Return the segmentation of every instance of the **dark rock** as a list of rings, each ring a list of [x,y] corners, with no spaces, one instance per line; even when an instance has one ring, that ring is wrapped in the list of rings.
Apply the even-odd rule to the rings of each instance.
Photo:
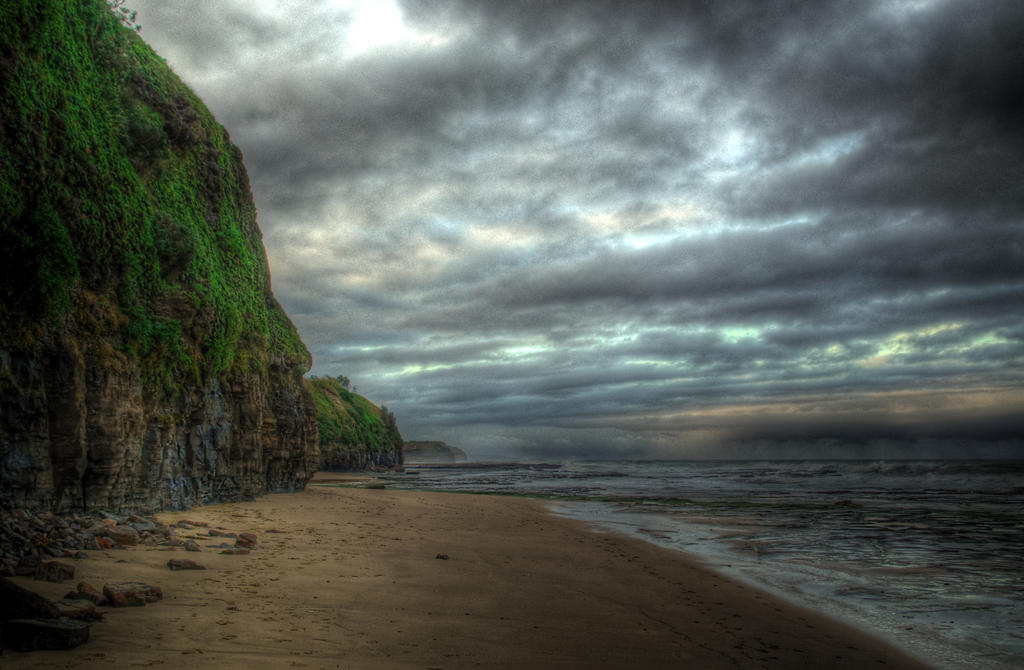
[[[234,546],[251,549],[256,548],[258,541],[257,536],[251,533],[243,533],[239,533]]]
[[[55,602],[59,609],[62,603],[66,604],[71,601],[78,601],[87,602],[91,605],[96,606],[87,595],[77,591],[70,591],[65,594],[62,600]],[[63,612],[61,615],[64,616]]]
[[[188,559],[170,559],[166,565],[173,571],[184,570],[205,570],[206,568],[192,560]]]
[[[75,559],[86,559],[88,558],[88,554],[84,551],[77,551],[71,556]]]
[[[88,640],[90,628],[88,623],[78,620],[70,620],[33,618],[8,621],[4,626],[4,644],[20,651],[47,650],[69,650],[75,648]]]
[[[176,535],[176,531],[174,527],[164,524],[157,524],[154,532],[166,538],[171,538]]]
[[[232,547],[224,549],[220,552],[221,554],[236,555],[247,555],[250,551],[249,549],[240,547]]]
[[[135,528],[125,525],[120,525],[116,526],[108,526],[99,534],[105,537],[120,545],[129,546],[137,545],[140,541],[140,534]]]
[[[208,535],[212,537],[216,537],[237,538],[237,534],[214,528],[210,528],[208,531]]]
[[[36,554],[27,554],[22,556],[18,563],[18,568],[30,568],[34,571],[41,565],[42,561],[40,557]]]
[[[60,617],[64,618],[86,620],[97,620],[103,617],[101,613],[97,612],[95,604],[88,600],[79,598],[65,598],[56,602],[55,605],[60,613]]]
[[[75,578],[76,567],[72,565],[55,561],[49,561],[40,565],[35,575],[35,579],[58,583]]]
[[[436,555],[436,559],[443,560],[449,560],[450,557],[446,554],[441,553],[443,554],[438,554]]]
[[[17,584],[9,579],[0,577],[0,621],[28,618],[57,618],[60,614],[54,604],[46,598]]]
[[[87,599],[97,605],[101,605],[105,603],[105,597],[94,587],[86,582],[80,582],[77,586],[77,592],[81,598]]]
[[[149,602],[160,601],[163,597],[163,593],[160,587],[134,582],[125,582],[121,583],[113,583],[104,585],[103,592],[110,606],[114,607],[137,606],[142,606]]]
[[[194,540],[190,539],[184,542],[184,547],[186,551],[191,552],[200,552],[201,548],[199,544]]]

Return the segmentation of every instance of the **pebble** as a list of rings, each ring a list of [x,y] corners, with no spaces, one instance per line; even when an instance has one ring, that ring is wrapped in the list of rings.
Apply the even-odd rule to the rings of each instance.
[[[184,570],[205,570],[206,568],[192,560],[188,559],[171,559],[167,562],[167,566],[173,571]]]

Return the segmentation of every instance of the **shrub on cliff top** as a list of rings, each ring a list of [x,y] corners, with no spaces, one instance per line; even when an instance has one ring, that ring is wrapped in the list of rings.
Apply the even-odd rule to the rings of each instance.
[[[309,378],[304,381],[313,398],[316,407],[321,449],[328,450],[352,446],[363,448],[373,452],[390,451],[400,451],[404,442],[398,430],[394,414],[384,408],[379,408],[364,397],[349,390],[336,378]]]

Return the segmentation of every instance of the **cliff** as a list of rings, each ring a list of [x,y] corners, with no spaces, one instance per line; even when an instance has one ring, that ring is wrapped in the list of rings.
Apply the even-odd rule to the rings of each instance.
[[[269,271],[241,153],[204,105],[133,31],[121,25],[103,0],[6,0],[0,7],[0,504],[41,507],[60,512],[85,509],[142,510],[180,507],[303,487],[318,466],[316,414],[301,377],[310,367],[310,355],[271,292]]]
[[[335,378],[312,378],[306,380],[306,386],[312,396],[316,407],[319,430],[320,451],[320,469],[334,471],[353,471],[392,467],[403,463],[402,447],[403,440],[398,430],[394,415],[385,408],[378,407],[362,396],[352,392]]]
[[[411,441],[404,444],[404,454],[406,462],[413,464],[417,463],[426,464],[437,464],[463,462],[467,460],[467,455],[463,450],[439,441]]]

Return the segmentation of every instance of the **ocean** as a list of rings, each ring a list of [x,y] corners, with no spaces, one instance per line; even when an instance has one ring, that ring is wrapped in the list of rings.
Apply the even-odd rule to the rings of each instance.
[[[721,572],[874,633],[941,668],[1000,670],[1024,667],[1024,461],[583,461],[558,463],[464,464],[445,466],[408,466],[406,472],[384,475],[391,487],[534,496],[550,499],[555,512],[591,523],[595,528],[626,533],[693,556]]]

